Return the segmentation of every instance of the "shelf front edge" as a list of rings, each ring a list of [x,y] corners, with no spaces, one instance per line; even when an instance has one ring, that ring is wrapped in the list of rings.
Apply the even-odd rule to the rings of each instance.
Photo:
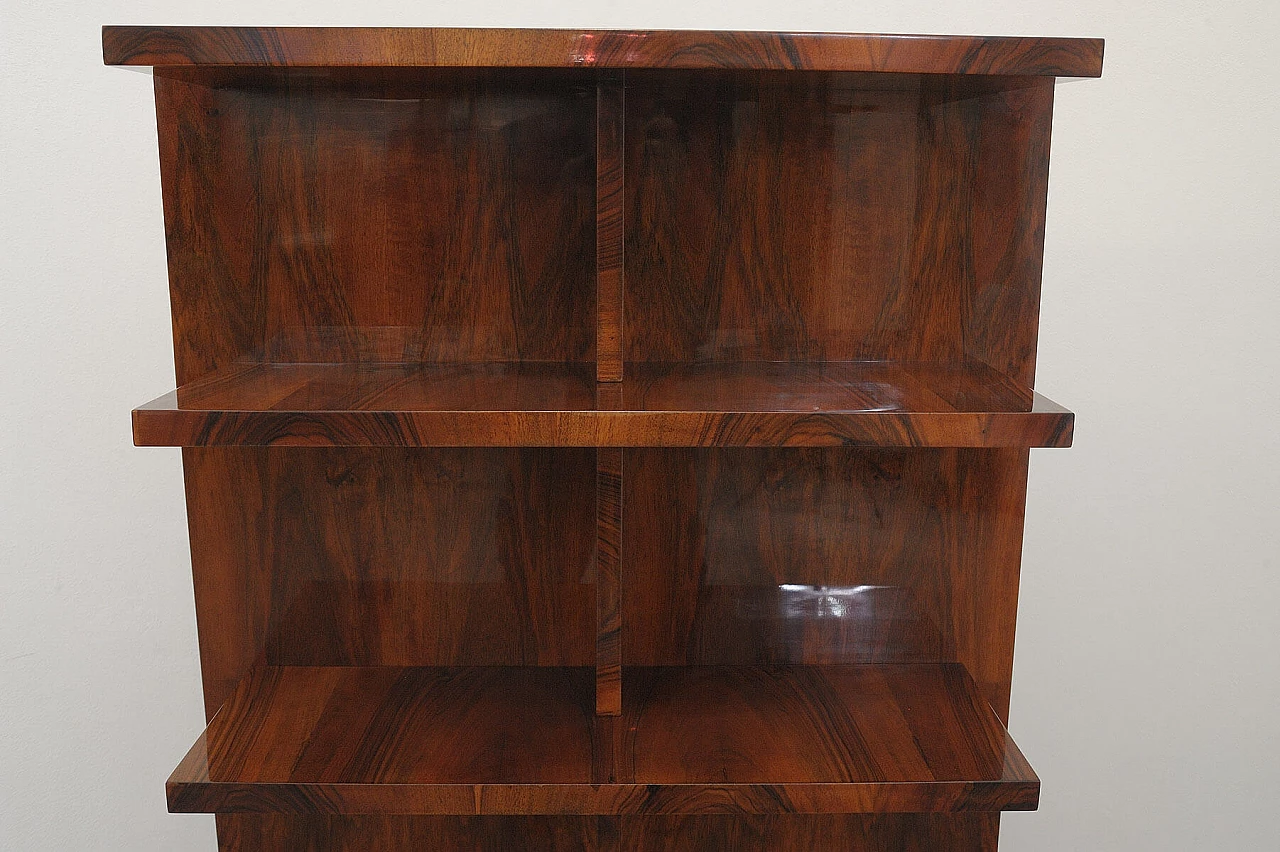
[[[175,813],[247,813],[452,815],[650,815],[706,813],[761,814],[943,813],[1036,810],[1040,783],[1034,774],[1025,779],[997,781],[753,784],[480,784],[236,783],[181,776],[182,766],[167,783],[169,811]]]
[[[1079,77],[1101,76],[1104,43],[1101,39],[1067,38],[669,30],[617,30],[441,28],[104,26],[102,33],[104,63],[109,65],[301,67],[321,66],[651,68],[797,70]]]
[[[856,446],[875,447],[1070,447],[1075,415],[1038,395],[1030,412],[828,412],[576,411],[208,411],[179,409],[172,393],[133,411],[133,433],[136,446],[294,446],[439,447],[700,447],[729,446],[788,447]]]

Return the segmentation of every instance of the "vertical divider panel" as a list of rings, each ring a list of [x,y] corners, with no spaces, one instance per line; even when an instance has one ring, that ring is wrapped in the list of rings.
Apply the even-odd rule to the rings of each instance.
[[[618,716],[621,712],[621,564],[622,542],[622,487],[624,450],[620,448],[598,448],[597,453],[597,525],[596,566],[597,619],[596,660],[597,671],[596,710],[599,715]]]
[[[624,230],[624,71],[603,72],[597,87],[596,154],[597,198],[596,203],[597,293],[597,380],[603,382],[619,382],[623,379]]]

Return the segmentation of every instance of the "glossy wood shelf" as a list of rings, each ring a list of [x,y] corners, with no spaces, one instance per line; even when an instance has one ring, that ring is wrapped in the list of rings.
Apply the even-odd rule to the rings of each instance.
[[[274,812],[308,814],[515,814],[898,813],[1023,810],[1037,807],[1039,781],[965,671],[957,664],[798,667],[684,667],[627,669],[622,717],[617,723],[594,719],[593,670],[577,668],[260,668],[242,682],[174,773],[167,785],[171,812]]]
[[[590,364],[353,365],[315,364],[236,366],[172,392],[134,411],[134,438],[139,446],[825,446],[930,447],[1069,447],[1074,415],[983,365],[905,364],[879,362],[735,363],[692,365],[631,364],[623,382],[597,386]]]
[[[132,412],[136,445],[181,447],[207,730],[168,783],[171,811],[215,813],[223,852],[529,849],[568,852],[997,851],[1001,810],[1036,808],[1040,784],[1007,733],[1030,448],[1070,446],[1075,415],[1034,392],[1056,77],[1100,76],[1102,39],[656,30],[107,26],[101,36],[107,64],[152,67],[177,389]]]
[[[109,26],[102,28],[105,64],[157,66],[366,66],[573,67],[880,71],[884,72],[1095,77],[1101,74],[1103,47],[1102,39],[656,30],[407,28]]]

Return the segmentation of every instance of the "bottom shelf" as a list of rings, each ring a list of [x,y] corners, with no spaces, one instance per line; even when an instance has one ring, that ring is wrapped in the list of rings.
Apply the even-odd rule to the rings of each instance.
[[[594,716],[594,668],[451,668],[261,668],[242,682],[171,777],[167,786],[171,812],[270,812],[308,814],[504,814],[909,813],[1035,809],[1040,782],[962,666],[954,664],[920,665],[630,668],[625,671],[623,715],[615,718]]]

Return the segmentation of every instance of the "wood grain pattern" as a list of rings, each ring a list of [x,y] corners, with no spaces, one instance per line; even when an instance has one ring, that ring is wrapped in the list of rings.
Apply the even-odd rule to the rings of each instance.
[[[1036,807],[1039,782],[961,666],[952,665],[862,667],[705,667],[627,670],[635,686],[624,697],[623,722],[614,741],[593,737],[593,678],[588,668],[261,668],[240,685],[169,781],[169,802],[173,811],[331,813],[516,814],[836,813],[993,811]],[[617,784],[593,783],[593,749],[619,744]]]
[[[996,848],[999,816],[995,814],[919,815],[785,815],[704,815],[665,817],[619,818],[621,849],[643,852],[814,852],[818,850],[840,850],[846,852],[990,852]]]
[[[147,27],[109,26],[102,29],[105,64],[158,65],[340,66],[347,65],[426,66],[629,67],[846,70],[950,74],[1100,76],[1104,43],[1100,39],[704,31],[433,28],[220,27]]]
[[[624,509],[622,501],[622,484],[624,476],[624,450],[617,448],[602,448],[597,450],[596,524],[597,530],[595,577],[597,599],[596,680],[596,712],[603,715],[620,715],[622,706],[621,599],[623,582],[621,565]]]
[[[193,568],[207,706],[211,714],[257,660],[277,665],[595,665],[596,601],[592,563],[597,532],[592,502],[564,501],[563,495],[595,489],[595,454],[588,450],[362,450],[212,448],[185,451]]]
[[[624,141],[625,77],[619,72],[602,76],[598,85],[597,110],[597,196],[596,200],[597,290],[597,381],[622,381],[623,372],[624,281],[623,274],[624,238]]]
[[[255,665],[265,663],[268,637],[272,630],[274,554],[271,547],[272,528],[271,452],[265,448],[226,449],[184,448],[182,453],[189,538],[206,721],[227,701],[233,690]]]
[[[182,446],[208,729],[169,783],[174,810],[218,811],[221,849],[402,850],[934,850],[995,851],[999,810],[1035,807],[1039,782],[1001,726],[1007,718],[1029,447],[1070,445],[1073,415],[1033,392],[1054,76],[1101,74],[1101,40],[664,31],[105,27],[107,62],[154,66],[178,390],[133,413],[137,444]]]
[[[587,370],[570,365],[244,365],[221,371],[135,410],[135,443],[154,446],[843,446],[1070,446],[1073,414],[981,365],[847,363],[809,364],[731,364],[717,365],[636,365],[608,408],[597,406]]]
[[[645,284],[627,288],[627,358],[634,362],[879,360],[988,363],[1029,387],[1034,355],[1052,83],[1024,78],[1000,82],[944,77],[636,71],[628,75],[626,280]]]
[[[305,817],[282,814],[237,814],[219,816],[220,836],[226,841],[225,850],[307,850],[311,852],[396,852],[403,849],[473,852],[509,852],[514,849],[532,852],[813,852],[817,850],[852,852],[986,852],[995,848],[999,815],[974,813],[949,815],[734,815],[586,817],[502,816],[445,817],[437,816],[327,816]]]
[[[560,816],[383,816],[363,815],[341,816],[300,816],[291,814],[241,813],[218,815],[220,850],[231,852],[242,850],[290,852],[399,852],[414,850],[422,852],[593,852],[621,852],[614,823],[596,817]]]
[[[258,132],[252,115],[242,111],[224,109],[218,92],[211,88],[157,75],[154,81],[175,364],[178,384],[188,383],[264,348],[267,332],[266,287],[256,235],[265,232],[268,226],[257,214],[260,206],[253,176],[258,158],[251,144],[222,144],[223,137],[247,140]]]
[[[1043,80],[1017,86],[991,88],[980,97],[981,119],[965,133],[973,142],[972,194],[969,242],[973,245],[973,286],[960,308],[965,358],[986,363],[1023,386],[1034,386],[1046,213],[1054,87]]]
[[[156,76],[179,382],[185,383],[242,358],[273,362],[464,361],[590,361],[594,359],[594,89],[589,79],[567,72],[407,71],[383,80],[317,70],[285,79],[216,88],[217,71]]]
[[[623,602],[623,652],[629,666],[956,661],[964,663],[1003,719],[1007,713],[1028,453],[1024,450],[688,449],[638,449],[629,451],[623,498],[627,510],[623,557],[628,582]]]

